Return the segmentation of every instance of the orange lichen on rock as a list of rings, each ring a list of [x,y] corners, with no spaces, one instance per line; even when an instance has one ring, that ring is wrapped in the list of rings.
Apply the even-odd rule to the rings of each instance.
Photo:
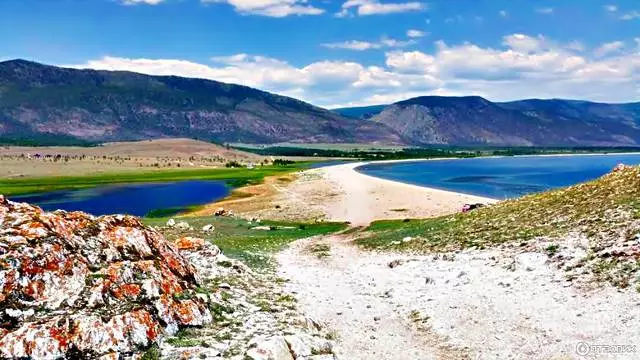
[[[204,245],[205,244],[205,240],[200,238],[190,237],[183,237],[178,239],[173,243],[181,250],[197,250],[201,249]]]
[[[5,309],[0,328],[0,358],[14,359],[19,358],[46,359],[51,358],[117,356],[137,352],[157,341],[164,332],[173,332],[184,326],[201,325],[211,322],[211,315],[205,304],[196,297],[173,298],[178,294],[193,294],[198,284],[198,276],[193,266],[158,232],[145,226],[135,217],[119,215],[96,217],[79,212],[44,212],[39,208],[28,204],[12,202],[0,195],[0,308]],[[164,312],[147,310],[157,308],[159,303]]]

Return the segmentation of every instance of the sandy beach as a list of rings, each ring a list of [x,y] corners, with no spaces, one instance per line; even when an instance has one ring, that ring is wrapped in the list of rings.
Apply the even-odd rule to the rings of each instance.
[[[364,226],[375,220],[386,219],[421,218],[443,215],[458,211],[466,203],[494,203],[494,199],[469,195],[414,185],[373,177],[360,173],[355,169],[367,163],[359,162],[325,167],[303,171],[289,178],[269,179],[263,184],[241,189],[238,198],[213,204],[195,214],[204,215],[210,213],[220,206],[231,209],[240,214],[262,218],[289,220],[304,220],[320,219],[331,221],[348,221],[354,226]]]

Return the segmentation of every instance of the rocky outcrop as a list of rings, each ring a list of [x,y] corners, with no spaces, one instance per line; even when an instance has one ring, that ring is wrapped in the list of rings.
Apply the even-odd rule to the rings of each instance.
[[[141,352],[160,340],[163,334],[173,334],[183,327],[205,325],[212,321],[210,310],[196,294],[199,277],[193,266],[158,232],[145,226],[135,217],[119,215],[98,217],[79,212],[44,212],[38,207],[9,201],[0,195],[0,336],[0,358],[13,358],[53,359],[63,357],[77,358],[120,357]],[[201,245],[198,240],[188,239],[181,246],[187,247],[187,242]]]

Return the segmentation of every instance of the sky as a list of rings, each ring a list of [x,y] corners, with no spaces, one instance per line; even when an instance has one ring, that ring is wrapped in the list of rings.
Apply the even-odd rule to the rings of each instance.
[[[565,98],[607,102],[640,101],[640,0],[312,0],[0,0],[0,60],[19,58],[66,67],[132,71],[155,75],[174,75],[203,78],[245,85],[297,98],[325,108],[383,104],[423,95],[463,96],[478,95],[494,101],[507,101],[528,98]]]

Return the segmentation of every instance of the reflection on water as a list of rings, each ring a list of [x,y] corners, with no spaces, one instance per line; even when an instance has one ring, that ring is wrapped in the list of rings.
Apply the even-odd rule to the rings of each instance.
[[[84,211],[96,215],[100,215],[120,213],[143,216],[153,210],[183,207],[208,203],[218,200],[228,195],[230,189],[223,181],[181,181],[168,183],[149,183],[118,185],[110,185],[87,189],[64,191],[59,191],[11,197],[11,200],[28,202],[40,206],[44,209],[50,211],[60,209],[70,211]]]
[[[554,188],[567,186],[597,178],[608,172],[619,163],[640,165],[640,154],[610,154],[606,155],[543,156],[460,159],[372,164],[358,168],[361,172],[373,176],[447,190],[502,199],[521,196],[525,194],[543,191]]]

